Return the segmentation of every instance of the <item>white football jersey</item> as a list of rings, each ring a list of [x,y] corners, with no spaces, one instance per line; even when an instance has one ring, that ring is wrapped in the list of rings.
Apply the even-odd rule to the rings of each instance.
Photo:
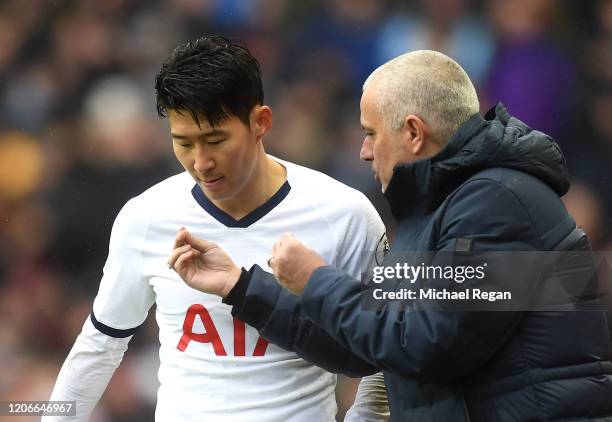
[[[187,286],[166,264],[178,230],[184,226],[194,235],[217,243],[237,265],[248,269],[255,263],[266,269],[273,245],[283,233],[291,232],[303,243],[316,251],[331,265],[344,269],[356,278],[371,265],[375,250],[384,234],[384,226],[374,208],[364,195],[319,172],[274,158],[286,168],[288,180],[277,193],[263,205],[239,221],[226,214],[209,201],[186,172],[169,178],[129,201],[117,217],[112,231],[109,253],[99,291],[94,303],[91,321],[98,330],[113,337],[126,337],[143,323],[151,306],[155,303],[160,345],[159,389],[156,416],[157,421],[333,421],[336,413],[334,390],[336,382],[335,376],[264,340],[256,330],[231,316],[231,307],[221,302],[221,298],[200,292]]]

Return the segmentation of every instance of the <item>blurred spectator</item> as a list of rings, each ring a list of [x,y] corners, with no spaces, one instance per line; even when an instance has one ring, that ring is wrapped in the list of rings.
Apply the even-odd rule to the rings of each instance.
[[[53,243],[54,257],[63,267],[76,288],[91,294],[96,291],[106,255],[112,222],[125,202],[176,171],[169,141],[164,139],[165,131],[153,115],[153,107],[148,113],[145,101],[146,97],[135,82],[125,78],[115,77],[101,80],[90,91],[85,101],[84,111],[79,132],[80,142],[74,146],[79,152],[77,159],[50,194],[57,220],[57,235]]]
[[[588,236],[594,250],[602,250],[603,244],[605,240],[604,219],[603,211],[601,202],[596,193],[586,185],[578,181],[574,181],[568,193],[562,198],[568,211],[576,221],[576,224],[583,229]]]
[[[566,50],[555,40],[551,31],[553,20],[559,11],[558,2],[551,0],[492,0],[489,4],[489,11],[497,39],[497,46],[486,87],[489,104],[502,101],[511,113],[531,127],[535,127],[559,140],[571,128],[568,123],[572,122],[570,113],[575,108],[576,70],[574,62]]]
[[[274,128],[266,138],[266,144],[271,154],[317,169],[323,169],[330,154],[329,148],[333,146],[333,142],[326,130],[327,123],[326,119],[331,111],[327,109],[332,105],[327,102],[326,93],[321,90],[320,86],[313,81],[302,80],[282,87],[273,109],[274,117]],[[317,113],[309,112],[318,109]]]
[[[359,89],[367,76],[377,65],[375,58],[375,52],[378,27],[384,12],[384,2],[365,0],[332,0],[328,2],[323,2],[302,24],[292,50],[287,52],[293,64],[290,68],[294,73],[309,75],[320,83],[334,86],[337,90],[345,87],[352,90]]]
[[[2,134],[0,132],[0,199],[6,203],[13,203],[25,198],[35,193],[38,189],[43,173],[44,158],[41,146],[36,139],[27,134],[14,131]]]
[[[480,85],[488,72],[494,49],[494,41],[486,21],[479,15],[470,10],[470,0],[420,0],[420,10],[416,11],[409,9],[400,14],[391,14],[383,24],[377,54],[378,63],[383,63],[405,52],[414,50],[429,49],[440,51],[452,57],[459,62],[476,85]]]

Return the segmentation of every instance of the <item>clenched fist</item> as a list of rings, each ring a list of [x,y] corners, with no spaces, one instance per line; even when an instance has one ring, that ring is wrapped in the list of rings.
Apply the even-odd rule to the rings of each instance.
[[[268,262],[280,284],[295,294],[300,295],[314,271],[318,268],[327,265],[324,259],[313,250],[306,247],[291,234],[284,234],[273,246],[273,250],[272,257]]]

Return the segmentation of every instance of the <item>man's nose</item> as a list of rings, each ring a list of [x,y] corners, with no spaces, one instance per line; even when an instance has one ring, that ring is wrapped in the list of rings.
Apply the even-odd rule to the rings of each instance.
[[[373,156],[372,141],[367,138],[363,141],[362,147],[360,151],[360,159],[364,161],[373,161]]]
[[[200,145],[196,145],[195,150],[195,157],[194,168],[197,172],[201,173],[205,173],[209,171],[215,167],[215,162],[212,156],[209,151],[207,151],[205,147]]]

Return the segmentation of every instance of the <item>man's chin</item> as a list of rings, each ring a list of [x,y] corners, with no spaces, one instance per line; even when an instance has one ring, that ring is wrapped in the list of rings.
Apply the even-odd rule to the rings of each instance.
[[[198,181],[198,185],[200,189],[205,195],[208,199],[216,201],[224,200],[228,198],[230,196],[226,191],[219,189],[212,189],[208,187],[203,183]]]

